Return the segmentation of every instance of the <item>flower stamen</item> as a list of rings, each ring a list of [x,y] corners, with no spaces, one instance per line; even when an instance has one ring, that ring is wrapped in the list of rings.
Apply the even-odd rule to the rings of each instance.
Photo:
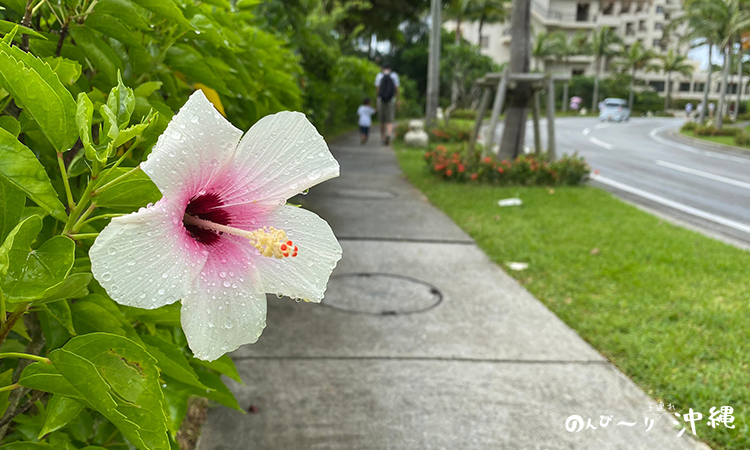
[[[261,256],[281,259],[287,257],[296,257],[298,254],[298,247],[288,237],[285,231],[277,229],[273,227],[266,227],[252,231],[248,231],[216,223],[185,214],[183,220],[184,224],[196,226],[208,230],[212,231],[219,235],[227,234],[242,237],[248,239],[253,246],[260,252]]]

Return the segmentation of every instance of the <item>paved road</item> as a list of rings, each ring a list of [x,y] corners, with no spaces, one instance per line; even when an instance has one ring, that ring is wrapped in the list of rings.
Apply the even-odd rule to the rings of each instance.
[[[638,118],[624,124],[602,123],[592,118],[563,118],[556,121],[558,149],[565,153],[577,152],[585,157],[598,175],[593,176],[595,183],[630,201],[648,208],[708,234],[744,246],[750,246],[750,157],[706,150],[671,140],[669,134],[683,124],[683,119]],[[526,142],[534,142],[529,128]]]

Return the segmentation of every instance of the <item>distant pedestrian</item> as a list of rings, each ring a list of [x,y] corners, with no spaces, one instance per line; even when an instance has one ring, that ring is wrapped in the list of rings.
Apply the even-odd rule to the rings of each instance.
[[[361,105],[357,108],[357,113],[359,117],[358,122],[361,140],[361,144],[365,144],[367,142],[369,135],[369,131],[372,124],[372,117],[376,112],[376,110],[370,106],[371,102],[370,97],[365,97]]]
[[[693,111],[693,107],[692,103],[688,102],[685,106],[686,115],[689,121],[691,119],[692,111]]]
[[[398,75],[394,72],[392,72],[391,67],[388,63],[384,63],[381,67],[382,71],[376,75],[375,85],[378,89],[378,104],[377,106],[380,123],[382,140],[384,145],[389,145],[393,130],[393,123],[395,119],[395,109],[399,102],[399,89],[400,83]]]
[[[713,102],[711,103],[709,103],[708,107],[709,115],[712,119],[714,115],[715,105]]]

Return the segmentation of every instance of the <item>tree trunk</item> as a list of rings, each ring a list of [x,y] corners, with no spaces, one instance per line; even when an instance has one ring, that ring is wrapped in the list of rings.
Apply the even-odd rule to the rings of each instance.
[[[634,83],[636,70],[634,66],[632,69],[632,74],[630,83],[629,94],[629,99],[628,104],[632,115],[632,111],[634,99]]]
[[[532,92],[529,85],[520,83],[509,95],[504,131],[498,156],[501,159],[513,159],[519,155],[523,148],[525,138],[527,111],[528,103]],[[511,32],[510,73],[529,73],[531,43],[530,32],[531,27],[530,18],[531,0],[514,0],[512,7],[511,19],[512,27]]]
[[[448,120],[451,112],[457,108],[458,101],[459,95],[459,90],[456,73],[458,69],[454,67],[453,74],[453,80],[451,84],[451,101],[448,113],[446,116],[446,120]],[[457,18],[457,25],[455,35],[455,45],[460,46],[462,41],[461,36],[461,31],[462,17],[460,14]]]
[[[599,82],[600,62],[600,58],[596,58],[595,71],[594,89],[592,99],[592,112],[598,111],[598,100]]]
[[[736,105],[734,113],[734,117],[735,121],[738,119],[741,102],[742,93],[743,87],[742,79],[743,73],[742,60],[743,52],[742,48],[742,44],[740,41],[740,48],[738,51],[738,81],[737,85],[738,87]]]
[[[484,17],[481,17],[479,21],[478,28],[478,40],[477,42],[481,49],[482,28],[483,30],[484,22]]]
[[[720,94],[718,107],[716,111],[716,128],[721,129],[723,125],[723,118],[728,78],[730,63],[730,59],[729,46],[727,46],[724,51],[724,65],[722,71],[722,78],[720,86]]]
[[[671,76],[671,72],[667,72],[667,77],[665,89],[665,98],[664,109],[665,113],[668,110],[669,106],[670,94]]]
[[[428,59],[427,89],[426,110],[426,114],[427,124],[430,125],[434,123],[439,102],[440,80],[440,61],[441,39],[441,32],[442,28],[441,23],[441,0],[431,0],[431,17],[432,27],[429,42],[430,47]]]
[[[711,86],[711,79],[713,66],[711,61],[712,55],[712,50],[713,46],[712,43],[709,43],[709,66],[707,75],[707,79],[704,88],[704,92],[702,105],[701,110],[699,114],[699,122],[702,126],[704,124],[706,115],[707,114],[709,93]]]
[[[566,112],[568,108],[569,94],[569,81],[565,81],[563,85],[562,112]]]

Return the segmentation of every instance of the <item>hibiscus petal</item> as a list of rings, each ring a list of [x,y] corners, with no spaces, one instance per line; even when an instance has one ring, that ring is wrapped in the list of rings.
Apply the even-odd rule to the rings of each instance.
[[[182,326],[195,357],[205,360],[212,361],[244,344],[256,342],[266,325],[266,297],[258,288],[252,256],[246,248],[251,246],[245,240],[230,236],[225,236],[213,245],[208,260],[186,296],[182,301]]]
[[[195,193],[208,184],[227,162],[240,140],[242,133],[223,117],[207,99],[202,91],[198,90],[193,93],[185,104],[170,122],[166,130],[159,138],[147,160],[141,164],[142,170],[153,180],[164,196],[169,196],[181,193]]]
[[[285,295],[294,298],[319,303],[323,298],[329,277],[342,255],[342,249],[327,222],[312,212],[292,206],[280,206],[261,219],[264,226],[269,226],[284,230],[299,250],[297,256],[278,259],[257,256],[255,260],[257,275],[265,292]]]
[[[339,175],[339,165],[330,152],[327,145],[322,137],[301,112],[281,112],[263,118],[254,125],[242,139],[233,158],[234,165],[228,168],[227,179],[233,180],[225,188],[222,196],[229,204],[252,201],[271,201],[281,205],[289,198],[319,183]]]
[[[207,251],[187,235],[181,221],[182,213],[178,207],[162,199],[157,204],[128,215],[115,218],[100,234],[89,252],[93,274],[112,299],[121,304],[146,309],[153,309],[175,302],[185,295],[193,279],[197,277],[207,258]]]

